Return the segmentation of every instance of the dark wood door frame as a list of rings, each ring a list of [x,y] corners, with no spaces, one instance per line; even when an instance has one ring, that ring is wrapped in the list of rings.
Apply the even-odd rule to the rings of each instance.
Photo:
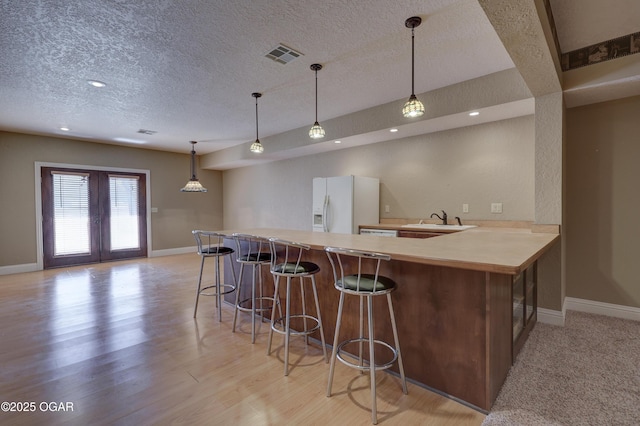
[[[147,234],[146,173],[102,170],[80,169],[65,167],[41,166],[41,175],[43,267],[46,269],[73,265],[94,263],[113,260],[147,256]],[[92,208],[90,210],[91,219],[90,230],[92,236],[90,254],[59,256],[53,256],[54,250],[53,221],[54,220],[51,171],[78,173],[87,173],[89,177],[89,188]],[[139,180],[139,210],[138,214],[140,247],[138,249],[110,250],[109,179],[109,175],[136,176]]]
[[[101,188],[109,188],[109,176],[118,175],[125,176],[137,176],[139,179],[138,210],[138,221],[140,249],[129,249],[111,250],[110,233],[109,194],[100,197],[100,201],[99,205],[101,220],[101,261],[106,261],[142,257],[146,257],[147,253],[147,233],[146,222],[147,218],[146,213],[146,175],[138,173],[118,172],[113,172],[109,171],[100,173]]]

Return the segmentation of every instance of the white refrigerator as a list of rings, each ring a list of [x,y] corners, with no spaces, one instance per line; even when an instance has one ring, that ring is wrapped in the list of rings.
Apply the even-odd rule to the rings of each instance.
[[[313,178],[313,214],[312,229],[316,232],[325,232],[357,234],[359,225],[378,224],[379,220],[379,179],[375,178],[355,176],[342,176],[338,177],[321,177]]]

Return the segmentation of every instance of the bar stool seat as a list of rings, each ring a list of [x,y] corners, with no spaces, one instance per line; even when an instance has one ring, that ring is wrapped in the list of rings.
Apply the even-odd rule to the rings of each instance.
[[[332,385],[336,359],[348,366],[364,372],[369,371],[371,384],[372,418],[373,424],[377,424],[376,384],[376,371],[386,370],[397,362],[400,375],[403,393],[408,394],[391,295],[397,288],[396,282],[387,277],[379,275],[381,261],[387,261],[391,259],[389,255],[379,253],[335,247],[324,247],[332,267],[334,278],[334,287],[340,291],[340,297],[332,352],[327,390],[328,398],[332,393]],[[359,319],[359,336],[339,342],[339,336],[342,319],[345,294],[358,296],[360,300]],[[393,346],[386,342],[375,338],[373,298],[377,296],[386,296],[393,334],[394,342]],[[384,363],[376,362],[376,347],[386,348],[392,355],[390,360]],[[358,343],[358,353],[357,358],[346,352],[345,347],[354,343]],[[368,335],[364,335],[364,302],[365,298],[367,302],[367,315]],[[357,266],[353,274],[345,274],[345,270],[352,266],[354,262],[347,261],[348,258],[355,258]],[[369,360],[364,360],[363,349],[365,343],[368,347]],[[375,273],[364,272],[367,267]]]
[[[319,331],[325,363],[328,361],[326,347],[315,278],[315,274],[321,270],[314,262],[302,261],[302,253],[311,249],[308,245],[275,238],[269,239],[272,258],[270,270],[274,277],[274,300],[279,298],[279,277],[286,277],[285,316],[275,317],[275,304],[273,305],[271,317],[271,324],[268,341],[267,355],[271,354],[273,332],[284,335],[284,376],[289,375],[289,344],[291,335],[301,335],[305,337],[305,343],[308,344],[308,336],[318,330]],[[299,278],[300,282],[301,307],[302,313],[292,313],[291,306],[291,284],[293,278]],[[307,277],[311,283],[315,305],[315,316],[308,314],[306,308],[304,281]],[[301,319],[303,324],[297,324],[299,329],[291,329],[291,319]]]
[[[200,296],[216,296],[216,306],[218,310],[218,321],[221,321],[221,310],[222,296],[236,290],[237,282],[234,269],[232,269],[233,284],[226,284],[221,281],[220,274],[220,259],[225,256],[231,255],[235,252],[233,248],[227,247],[223,245],[225,234],[215,232],[199,230],[193,230],[192,233],[196,241],[197,245],[198,254],[202,257],[198,282],[194,312],[194,318],[196,317],[198,306]],[[205,258],[215,258],[214,284],[202,287],[202,280]]]
[[[261,271],[261,266],[271,264],[271,253],[269,250],[269,242],[268,238],[248,234],[234,233],[232,236],[236,243],[236,260],[240,265],[232,331],[236,331],[237,315],[238,311],[251,313],[251,342],[255,344],[256,332],[256,314],[260,314],[260,320],[264,319],[262,313],[269,312],[277,305],[281,311],[280,304],[278,299],[264,294],[263,283]],[[243,284],[243,275],[245,266],[250,266],[252,274],[251,297],[240,300]]]

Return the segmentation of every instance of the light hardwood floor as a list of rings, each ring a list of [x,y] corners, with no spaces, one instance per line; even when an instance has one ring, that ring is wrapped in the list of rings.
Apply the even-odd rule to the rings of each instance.
[[[282,337],[274,336],[274,354],[266,356],[267,323],[261,324],[255,345],[250,344],[250,323],[248,315],[239,316],[240,328],[235,334],[231,332],[233,309],[224,304],[221,324],[217,320],[214,298],[201,298],[197,320],[192,318],[200,257],[190,254],[0,276],[0,400],[35,404],[35,412],[0,412],[0,424],[23,425],[153,424],[262,425],[280,424],[295,425],[370,425],[370,398],[368,377],[337,363],[332,398],[325,397],[328,368],[317,345],[305,346],[301,338],[293,338],[290,357],[293,366],[288,377],[283,376]],[[388,374],[378,374],[378,424],[429,425],[480,425],[485,418],[483,414],[410,383],[409,394],[403,395],[398,378]],[[71,403],[73,411],[42,411],[42,402]],[[205,275],[211,271],[212,263],[205,266]]]

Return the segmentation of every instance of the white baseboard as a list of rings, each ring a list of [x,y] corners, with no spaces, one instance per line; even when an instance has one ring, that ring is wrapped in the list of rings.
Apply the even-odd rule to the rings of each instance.
[[[542,308],[537,308],[537,321],[543,323],[551,325],[564,326],[565,320],[565,311],[559,311]]]
[[[31,263],[29,264],[12,265],[4,266],[0,266],[0,275],[6,275],[20,273],[39,271],[43,268],[36,263]],[[182,254],[197,253],[197,246],[185,247],[161,250],[156,250],[149,253],[148,257],[157,257]]]
[[[183,254],[187,254],[191,253],[196,254],[197,252],[197,245],[192,247],[185,247],[168,249],[160,250],[155,250],[150,252],[149,257],[159,257],[173,255]]]
[[[4,266],[0,267],[0,275],[6,275],[19,273],[32,272],[41,270],[37,263],[29,263],[31,264],[12,265]]]
[[[640,321],[640,308],[626,306],[569,297],[565,297],[562,311],[558,311],[542,308],[537,308],[537,313],[538,321],[546,324],[563,326],[565,321],[566,311],[573,311],[589,313],[631,320]]]
[[[581,312],[590,313],[614,317],[633,320],[640,321],[640,308],[626,306],[588,300],[569,297],[565,297],[565,303],[566,309]]]

